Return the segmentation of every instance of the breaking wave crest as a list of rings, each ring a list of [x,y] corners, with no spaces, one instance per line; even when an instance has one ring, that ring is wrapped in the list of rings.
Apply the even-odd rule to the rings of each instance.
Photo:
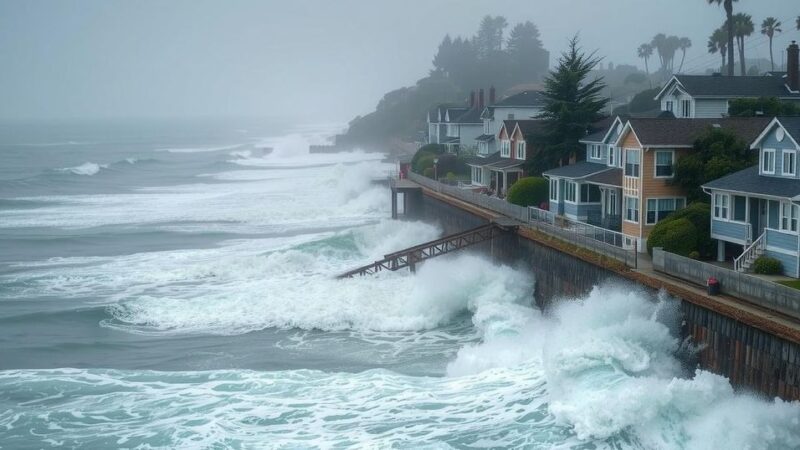
[[[62,172],[66,172],[78,175],[91,176],[97,174],[102,169],[107,169],[109,166],[106,164],[99,164],[91,162],[87,162],[77,166],[59,169],[56,171]]]

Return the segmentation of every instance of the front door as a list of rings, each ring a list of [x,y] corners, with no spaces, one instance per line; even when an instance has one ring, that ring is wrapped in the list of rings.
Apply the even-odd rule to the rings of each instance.
[[[759,237],[763,234],[764,230],[767,226],[768,222],[768,206],[769,202],[764,199],[759,199],[759,217],[757,230],[757,234],[753,237],[753,241]]]

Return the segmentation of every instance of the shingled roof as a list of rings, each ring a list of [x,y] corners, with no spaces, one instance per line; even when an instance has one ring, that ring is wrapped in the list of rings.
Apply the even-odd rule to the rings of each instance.
[[[787,117],[783,116],[781,117],[777,117],[778,120],[783,126],[786,130],[796,142],[800,142],[800,117],[795,116],[793,117]]]
[[[756,194],[773,197],[795,199],[800,193],[800,183],[797,179],[791,178],[784,178],[759,175],[758,165],[743,170],[712,181],[702,186],[705,188],[716,190]]]
[[[468,110],[451,122],[455,122],[463,124],[482,124],[481,114],[482,110],[478,108],[473,108]]]
[[[761,97],[794,98],[800,100],[800,93],[792,93],[786,86],[786,79],[776,76],[735,76],[703,75],[675,75],[673,80],[677,80],[685,91],[694,97],[723,97],[727,98],[736,97],[746,98]],[[659,94],[657,98],[661,97],[672,83],[672,79]]]
[[[721,128],[732,132],[743,141],[749,145],[763,130],[770,122],[772,118],[764,117],[739,117],[735,118],[683,119],[670,118],[664,119],[630,118],[626,127],[630,126],[643,147],[692,147],[695,141],[710,128]]]
[[[546,171],[542,174],[545,176],[552,177],[580,179],[603,172],[612,170],[614,168],[602,164],[585,161],[581,161],[574,164],[567,165]]]
[[[531,91],[525,91],[506,97],[489,106],[496,107],[541,107],[545,105],[545,97],[541,91],[529,90]]]

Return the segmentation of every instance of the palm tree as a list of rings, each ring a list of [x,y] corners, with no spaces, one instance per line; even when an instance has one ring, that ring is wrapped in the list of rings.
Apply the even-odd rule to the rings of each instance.
[[[664,33],[659,33],[652,38],[650,45],[656,52],[658,56],[660,61],[661,69],[659,70],[666,72],[666,66],[667,62],[666,57],[666,45],[667,37]]]
[[[682,52],[682,56],[678,72],[681,73],[682,71],[683,64],[685,59],[686,50],[692,46],[692,44],[691,40],[687,37],[682,37],[679,41],[679,48]]]
[[[726,47],[727,51],[728,69],[728,76],[734,76],[733,63],[734,56],[733,45],[733,40],[734,36],[733,27],[733,2],[739,0],[705,0],[710,4],[715,4],[719,5],[722,4],[726,13],[726,27],[728,42]]]
[[[666,49],[666,56],[668,60],[670,74],[674,74],[674,67],[675,55],[676,51],[680,48],[681,43],[681,39],[676,36],[669,36],[666,41],[665,45]]]
[[[746,75],[746,66],[744,50],[745,38],[753,33],[755,29],[754,24],[750,15],[745,13],[737,13],[733,18],[733,22],[734,34],[736,38],[739,51],[741,74],[742,76]]]
[[[800,29],[800,16],[798,16],[796,20],[796,27],[799,31]]]
[[[720,27],[713,32],[709,39],[707,44],[708,52],[712,54],[719,52],[721,56],[722,62],[720,68],[720,72],[724,71],[726,64],[726,54],[728,42],[727,34],[724,28]]]
[[[653,48],[649,43],[645,43],[641,44],[637,50],[638,57],[644,59],[645,66],[647,75],[650,83],[650,87],[652,88],[652,81],[650,78],[648,62],[650,56],[651,57],[653,53]]]
[[[775,70],[774,66],[773,51],[773,38],[776,32],[777,33],[783,32],[781,28],[782,24],[780,21],[773,17],[768,17],[762,22],[761,27],[761,34],[768,36],[769,40],[769,45],[771,66],[771,70]]]

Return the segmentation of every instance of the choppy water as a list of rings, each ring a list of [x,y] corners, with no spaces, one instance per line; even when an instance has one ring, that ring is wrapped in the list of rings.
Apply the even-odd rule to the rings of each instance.
[[[534,282],[527,273],[469,254],[426,262],[417,273],[385,273],[373,278],[334,280],[333,275],[397,249],[441,235],[436,224],[388,221],[388,190],[369,181],[389,168],[379,155],[357,152],[334,155],[307,155],[308,142],[322,142],[333,127],[268,127],[260,123],[5,124],[0,131],[0,448],[80,447],[85,448],[641,448],[800,448],[800,405],[734,394],[727,380],[704,371],[686,372],[677,357],[688,349],[676,338],[680,317],[674,302],[622,286],[598,286],[587,298],[566,300],[546,319],[531,305]]]

